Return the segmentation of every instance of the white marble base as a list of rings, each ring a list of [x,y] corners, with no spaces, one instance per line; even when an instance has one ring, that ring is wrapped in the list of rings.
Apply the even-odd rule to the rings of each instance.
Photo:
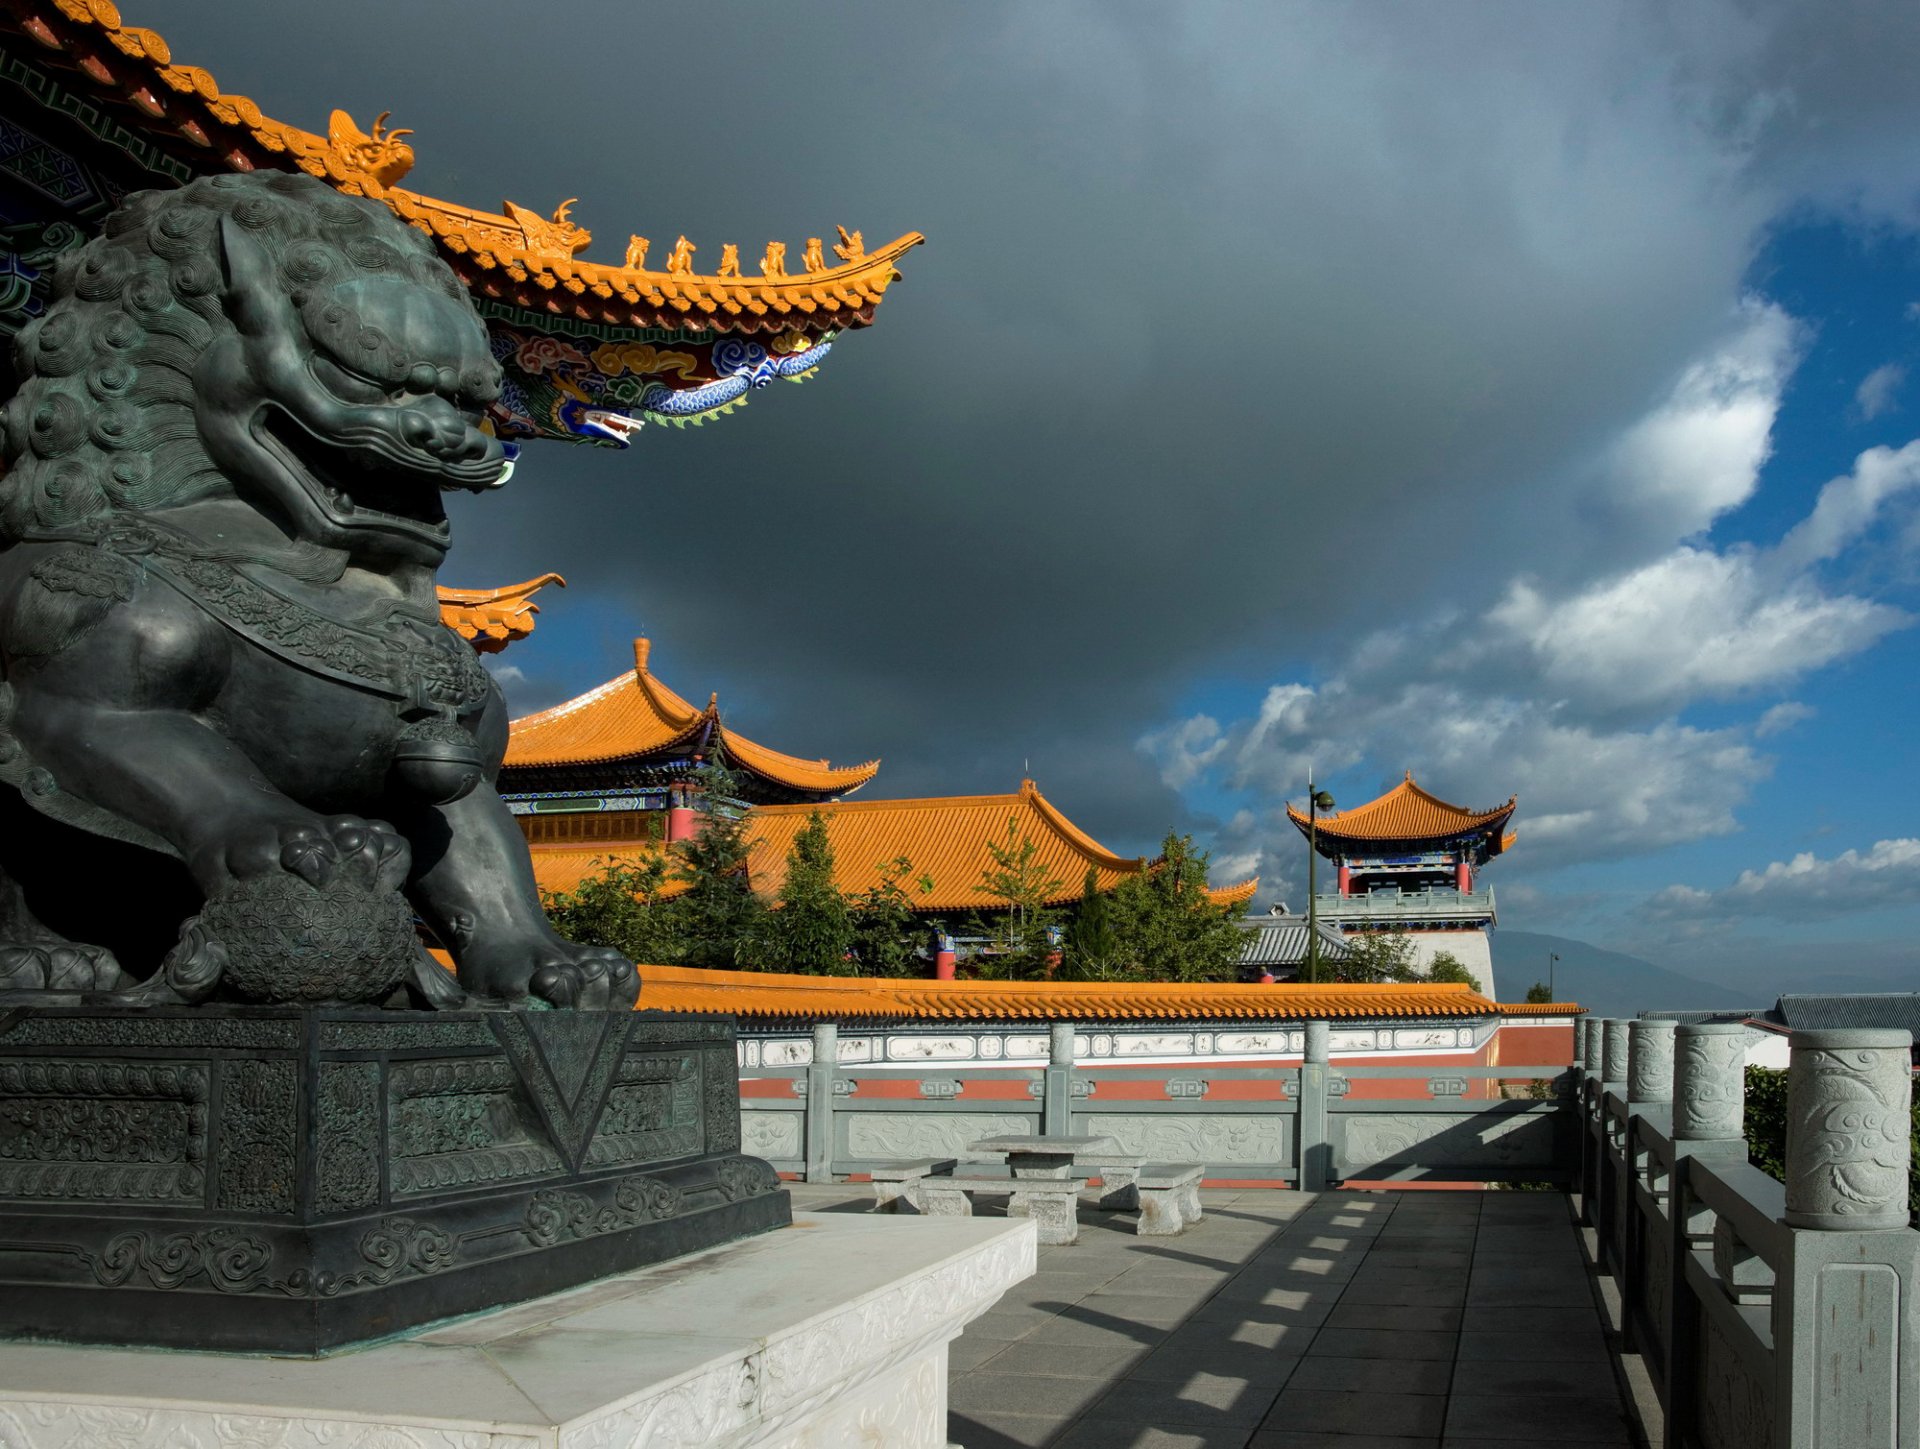
[[[1032,1221],[799,1213],[793,1227],[496,1312],[411,1334],[398,1341],[318,1361],[31,1344],[0,1344],[0,1444],[7,1449],[625,1449],[763,1445],[810,1449],[939,1449],[946,1444],[947,1343],[1036,1265],[1036,1236]]]

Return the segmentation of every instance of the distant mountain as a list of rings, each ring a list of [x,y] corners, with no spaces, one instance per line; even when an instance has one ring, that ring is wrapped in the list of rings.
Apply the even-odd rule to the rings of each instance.
[[[1600,1016],[1631,1017],[1651,1009],[1689,1009],[1764,1008],[1773,1005],[1774,993],[1732,988],[1689,977],[1627,954],[1604,949],[1579,940],[1499,928],[1489,935],[1501,998],[1522,1001],[1529,984],[1548,979],[1548,953],[1558,953],[1554,984],[1558,1000],[1575,1002]]]

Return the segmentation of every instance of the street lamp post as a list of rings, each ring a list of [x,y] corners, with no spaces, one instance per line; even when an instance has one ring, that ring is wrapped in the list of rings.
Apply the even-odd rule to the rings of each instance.
[[[1316,983],[1319,979],[1319,962],[1316,901],[1317,871],[1317,812],[1322,809],[1333,809],[1335,801],[1326,791],[1314,791],[1310,768],[1308,775],[1309,813],[1309,893],[1307,919],[1308,933],[1304,980]]]
[[[1549,1002],[1557,1001],[1557,996],[1555,986],[1555,968],[1559,959],[1557,953],[1549,952]]]

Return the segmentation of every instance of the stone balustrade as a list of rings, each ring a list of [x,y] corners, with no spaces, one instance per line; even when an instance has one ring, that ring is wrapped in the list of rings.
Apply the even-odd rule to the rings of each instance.
[[[1902,1030],[1799,1031],[1791,1038],[1784,1185],[1749,1164],[1743,1129],[1747,1027],[1641,1019],[1589,1022],[1581,1034],[1580,1103],[1585,1123],[1577,1199],[1582,1216],[1594,1229],[1600,1262],[1619,1282],[1624,1347],[1641,1355],[1666,1414],[1666,1445],[1724,1449],[1830,1449],[1920,1445],[1920,1405],[1899,1388],[1920,1380],[1920,1325],[1912,1306],[1920,1286],[1920,1237],[1908,1219],[1912,1038]]]

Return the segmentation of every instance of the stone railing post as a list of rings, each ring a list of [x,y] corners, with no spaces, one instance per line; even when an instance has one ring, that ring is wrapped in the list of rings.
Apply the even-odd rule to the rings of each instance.
[[[812,1060],[807,1070],[807,1106],[805,1116],[805,1180],[810,1183],[832,1181],[834,1082],[838,1061],[837,1024],[830,1021],[815,1023],[812,1033]]]
[[[1299,1188],[1304,1191],[1327,1191],[1333,1180],[1328,1115],[1328,1088],[1330,1053],[1330,1025],[1324,1021],[1310,1021],[1305,1024],[1303,1061],[1301,1066],[1298,1111],[1295,1119],[1298,1139]]]
[[[1609,1090],[1624,1087],[1627,1076],[1631,1022],[1627,1019],[1608,1018],[1602,1021],[1602,1081]]]
[[[1920,1283],[1920,1235],[1909,1228],[1912,1035],[1904,1030],[1858,1029],[1793,1032],[1787,1096],[1785,1214],[1791,1260],[1778,1271],[1773,1317],[1780,1399],[1773,1408],[1781,1443],[1814,1447],[1913,1443],[1920,1437],[1920,1412],[1911,1401],[1920,1361],[1912,1304]]]
[[[1052,1023],[1050,1028],[1048,1065],[1043,1071],[1041,1132],[1046,1135],[1069,1135],[1072,1129],[1072,1080],[1076,1047],[1076,1029],[1073,1023]]]
[[[1629,1056],[1629,1020],[1609,1017],[1601,1022],[1600,1078],[1594,1085],[1594,1099],[1597,1163],[1594,1226],[1596,1231],[1598,1258],[1605,1270],[1617,1276],[1622,1272],[1620,1233],[1624,1230],[1620,1212],[1625,1174],[1624,1145],[1616,1122],[1607,1105],[1607,1095],[1624,1096]]]
[[[1587,1226],[1597,1226],[1599,1214],[1595,1201],[1599,1189],[1600,1157],[1598,1130],[1599,1116],[1598,1106],[1600,1073],[1603,1059],[1601,1019],[1588,1015],[1576,1025],[1581,1046],[1581,1068],[1576,1077],[1576,1098],[1579,1114],[1579,1174],[1580,1222]]]
[[[1640,1211],[1636,1190],[1642,1184],[1650,1191],[1658,1190],[1650,1164],[1643,1164],[1635,1142],[1634,1119],[1644,1116],[1658,1123],[1673,1093],[1673,1068],[1676,1021],[1644,1018],[1628,1022],[1628,1056],[1624,1091],[1628,1107],[1618,1175],[1621,1273],[1617,1284],[1625,1309],[1622,1314],[1622,1348],[1639,1352],[1636,1312],[1630,1310],[1655,1300],[1645,1290],[1652,1254],[1642,1233],[1635,1230],[1634,1215]]]
[[[1673,1077],[1677,1022],[1658,1018],[1635,1020],[1629,1024],[1629,1035],[1626,1097],[1631,1104],[1666,1105],[1673,1099]]]
[[[1674,1168],[1668,1196],[1670,1268],[1666,1296],[1669,1318],[1658,1330],[1667,1350],[1665,1363],[1667,1443],[1685,1442],[1702,1413],[1699,1398],[1701,1347],[1685,1264],[1694,1253],[1714,1252],[1718,1269],[1739,1292],[1764,1286],[1765,1266],[1727,1232],[1717,1234],[1713,1214],[1695,1206],[1690,1174],[1694,1162],[1737,1164],[1748,1160],[1744,1134],[1745,1056],[1753,1031],[1737,1023],[1686,1023],[1675,1030],[1671,1084]]]

